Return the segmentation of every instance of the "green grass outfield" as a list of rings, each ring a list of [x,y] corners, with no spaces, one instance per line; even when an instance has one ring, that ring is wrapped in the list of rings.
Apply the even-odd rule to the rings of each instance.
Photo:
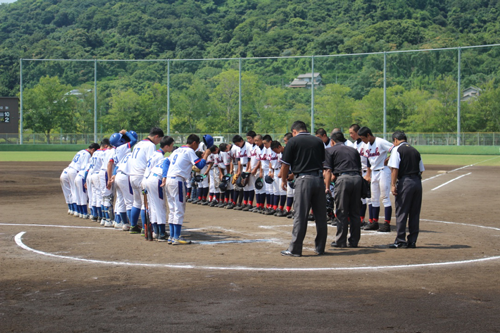
[[[422,157],[424,164],[431,165],[431,164],[438,165],[456,165],[460,166],[463,165],[476,164],[486,166],[500,166],[500,156],[484,155],[452,155],[430,154],[422,154]],[[65,161],[69,163],[76,152],[53,151],[17,152],[1,151],[0,154],[0,161],[4,162],[7,161],[17,162],[56,161]]]

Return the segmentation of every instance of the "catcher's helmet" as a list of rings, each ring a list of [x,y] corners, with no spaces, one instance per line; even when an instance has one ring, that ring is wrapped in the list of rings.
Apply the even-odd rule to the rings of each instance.
[[[118,147],[126,143],[126,141],[120,133],[115,133],[111,135],[109,140],[110,140],[111,145],[115,147]]]
[[[264,180],[266,180],[264,181],[268,184],[272,184],[274,180],[271,176],[267,175],[266,175]]]
[[[203,136],[203,141],[207,147],[208,148],[212,147],[214,145],[214,141],[211,135],[210,135],[207,134]]]
[[[295,181],[293,180],[294,181],[289,181],[288,184],[292,189],[295,189]]]
[[[263,184],[262,178],[257,178],[255,184],[255,188],[259,190],[263,188],[264,186],[264,182]]]

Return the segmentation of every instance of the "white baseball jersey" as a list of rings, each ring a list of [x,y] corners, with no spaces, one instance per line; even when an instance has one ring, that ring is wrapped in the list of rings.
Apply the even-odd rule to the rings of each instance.
[[[203,152],[207,149],[207,148],[204,142],[202,140],[199,144],[198,149],[197,147],[196,152],[200,151]],[[210,148],[209,146],[208,148]]]
[[[278,159],[281,154],[277,154],[273,151],[271,149],[271,153],[269,156],[269,160],[271,164],[271,168],[274,169],[280,168],[281,166],[281,162],[278,162]]]
[[[357,149],[360,155],[361,160],[362,170],[366,170],[367,168],[367,158],[365,155],[366,148],[366,144],[360,139],[358,139],[353,145],[354,148]]]
[[[220,152],[218,160],[218,167],[223,170],[223,174],[226,174],[227,172],[227,168],[229,167],[230,163],[230,156],[229,152]]]
[[[260,156],[261,166],[263,170],[264,174],[264,176],[268,174],[270,167],[270,160],[271,156],[274,152],[269,148],[264,147],[261,151]]]
[[[102,160],[101,158],[104,153],[104,149],[99,149],[95,151],[91,158],[91,166],[89,169],[89,173],[98,173],[100,170],[102,162]]]
[[[79,171],[84,170],[86,166],[89,162],[91,156],[90,152],[86,149],[84,149],[75,154],[75,155],[72,161],[69,165],[69,168],[71,168],[77,171]]]
[[[102,159],[101,166],[101,171],[107,171],[108,163],[110,161],[112,161],[114,164],[114,157],[115,153],[114,149],[107,149],[102,156],[101,161]]]
[[[120,161],[117,165],[118,167],[117,171],[120,171],[127,175],[129,174],[130,168],[130,163],[128,163],[132,156],[132,152],[128,152]]]
[[[144,175],[144,177],[148,177],[151,172],[152,168],[154,168],[156,165],[160,160],[163,161],[164,157],[164,152],[160,149],[159,149],[155,151],[148,160],[147,163]],[[157,174],[161,175],[161,172]]]
[[[260,161],[260,157],[261,151],[260,147],[256,145],[254,145],[250,151],[250,165],[251,169],[255,168],[259,162]]]
[[[169,157],[170,161],[170,166],[168,172],[168,177],[180,177],[186,179],[190,178],[192,166],[199,162],[201,159],[198,157],[193,149],[187,146],[182,146],[174,151]]]
[[[243,146],[240,148],[239,149],[239,153],[238,151],[237,157],[240,161],[242,165],[247,165],[251,156],[251,151],[253,147],[250,143],[246,142],[245,142]]]
[[[124,156],[131,151],[131,147],[130,143],[126,143],[114,149],[115,154],[113,155],[115,165],[119,163]]]
[[[232,146],[229,153],[230,157],[233,162],[233,172],[236,172],[237,170],[237,165],[238,157],[240,149],[237,145],[232,145]]]
[[[347,140],[346,141],[345,143],[344,141],[344,145],[348,146],[349,147],[355,147],[355,146],[351,141]]]
[[[145,139],[136,144],[132,153],[132,157],[128,163],[130,163],[130,171],[129,175],[134,176],[143,176],[147,165],[147,162],[153,153],[155,152],[156,148],[155,144],[149,139]]]
[[[381,138],[376,137],[372,145],[371,143],[366,144],[366,148],[365,155],[369,161],[371,170],[379,170],[384,168],[384,162],[387,157],[388,152],[389,152],[393,145],[389,142]]]

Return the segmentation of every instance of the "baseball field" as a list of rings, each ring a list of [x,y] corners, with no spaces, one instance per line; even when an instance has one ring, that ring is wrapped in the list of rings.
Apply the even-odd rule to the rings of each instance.
[[[177,246],[145,241],[141,236],[100,226],[92,221],[68,216],[58,177],[74,153],[62,152],[1,152],[0,157],[0,332],[130,332],[233,332],[260,331],[283,332],[500,332],[500,226],[498,222],[500,199],[500,156],[423,155],[426,170],[423,176],[424,192],[420,234],[416,249],[389,249],[395,237],[394,224],[391,234],[363,230],[359,248],[336,249],[328,245],[326,255],[318,256],[313,253],[314,222],[310,222],[302,258],[282,257],[279,252],[286,248],[291,237],[292,219],[188,204],[183,235],[193,241],[193,245]],[[337,229],[329,227],[329,245]]]

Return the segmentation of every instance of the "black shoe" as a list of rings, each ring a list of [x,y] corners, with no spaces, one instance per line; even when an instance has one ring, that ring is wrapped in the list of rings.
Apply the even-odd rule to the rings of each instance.
[[[308,217],[308,221],[314,221],[315,219],[313,214],[309,214]]]
[[[358,245],[357,244],[355,245],[351,243],[350,244],[349,242],[348,247],[353,248],[358,248]]]
[[[360,226],[362,230],[368,223],[366,221],[362,221],[364,222],[361,222]]]
[[[242,210],[243,208],[243,206],[238,204],[232,209],[237,210]]]
[[[209,205],[211,207],[216,207],[214,206],[218,205],[218,201],[217,200],[213,200]]]
[[[295,254],[288,250],[283,250],[285,251],[281,251],[281,255],[284,256],[300,257],[301,257],[301,254]]]
[[[285,217],[287,216],[286,212],[280,209],[279,209],[275,212],[277,212],[275,215],[275,216],[280,217]]]
[[[318,255],[324,255],[325,254],[324,250],[323,252],[320,252],[316,250],[313,251]]]
[[[363,228],[363,230],[377,230],[379,229],[379,225],[378,222],[374,222],[370,223]]]
[[[202,200],[201,203],[201,205],[205,205],[205,206],[209,205],[209,202],[205,200]]]
[[[395,249],[397,248],[408,247],[408,244],[403,242],[396,242],[394,243],[389,245],[389,248],[393,248]]]
[[[416,248],[416,243],[414,242],[409,242],[408,244],[407,242],[406,248]]]
[[[193,201],[190,197],[189,199],[188,197],[187,202],[192,202]]]
[[[277,212],[272,208],[269,208],[265,213],[265,215],[273,215]]]
[[[345,244],[337,244],[335,241],[331,243],[332,248],[333,247],[340,248],[345,248],[348,246]]]
[[[244,205],[244,208],[243,206],[242,211],[250,211],[251,208],[252,210],[252,206],[250,205]]]
[[[194,199],[190,202],[193,204],[196,204],[200,202],[202,200]]]
[[[286,217],[289,219],[293,219],[294,215],[294,211],[289,211],[291,212],[288,212]]]
[[[232,203],[230,203],[224,208],[229,209],[233,209],[234,208],[234,204]]]
[[[390,232],[391,230],[390,224],[386,222],[385,222],[379,227],[378,232]]]

